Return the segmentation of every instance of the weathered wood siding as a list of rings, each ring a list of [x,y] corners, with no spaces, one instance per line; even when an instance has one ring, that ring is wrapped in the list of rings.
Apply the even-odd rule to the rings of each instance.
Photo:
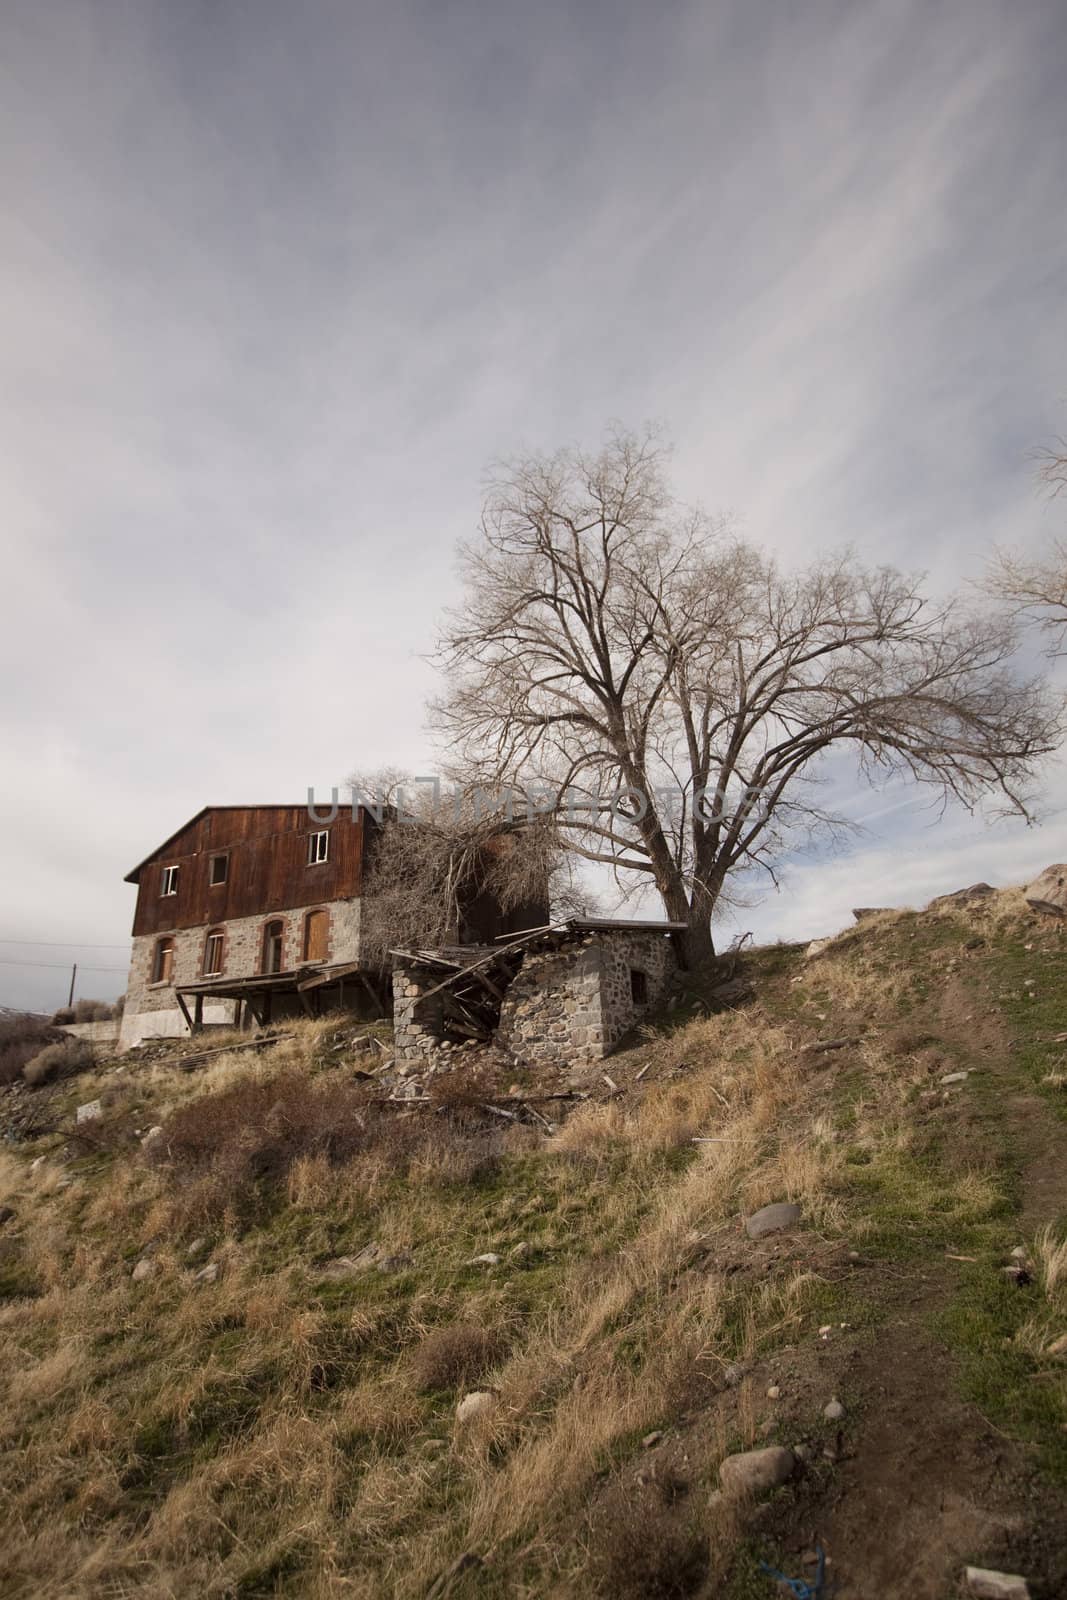
[[[367,831],[364,814],[342,809],[328,828],[329,841],[327,862],[308,865],[308,835],[322,827],[309,821],[305,806],[212,808],[191,823],[139,868],[138,896],[133,928],[134,935],[188,928],[360,895]],[[229,857],[225,884],[210,885],[210,858],[226,853]],[[165,896],[161,893],[163,868],[179,866],[178,894]]]

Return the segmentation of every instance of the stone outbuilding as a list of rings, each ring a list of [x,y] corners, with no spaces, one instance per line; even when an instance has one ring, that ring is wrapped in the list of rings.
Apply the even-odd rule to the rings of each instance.
[[[493,1042],[521,1065],[533,1067],[602,1059],[618,1046],[624,1036],[667,999],[678,970],[674,939],[685,931],[682,924],[575,918],[511,938],[495,947],[393,952],[394,1051],[398,1061],[429,1061],[444,1043]]]

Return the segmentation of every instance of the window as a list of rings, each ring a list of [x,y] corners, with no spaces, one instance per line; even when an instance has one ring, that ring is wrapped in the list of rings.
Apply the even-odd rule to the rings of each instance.
[[[214,929],[208,933],[205,943],[203,970],[205,976],[218,975],[222,973],[225,936],[222,929]]]
[[[308,834],[308,865],[324,863],[328,857],[328,842],[329,836],[328,831],[324,830]]]
[[[174,940],[171,936],[157,940],[153,961],[152,978],[152,983],[168,983],[173,982]]]
[[[267,974],[276,973],[283,971],[284,949],[284,921],[275,920],[267,923],[264,929],[262,960],[262,971]]]
[[[630,969],[630,982],[631,998],[634,1005],[642,1008],[648,1004],[648,982],[646,973],[639,969]]]
[[[305,917],[303,947],[303,960],[310,962],[324,962],[328,957],[328,927],[329,915],[325,909],[310,911]]]
[[[227,881],[228,875],[228,853],[210,856],[209,867],[209,885],[212,887],[224,885]]]
[[[178,891],[179,865],[171,865],[163,868],[162,877],[161,896],[169,896],[176,895]]]

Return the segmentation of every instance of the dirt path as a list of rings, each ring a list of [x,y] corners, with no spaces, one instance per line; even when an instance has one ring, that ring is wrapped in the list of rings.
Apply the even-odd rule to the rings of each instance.
[[[828,1595],[837,1600],[938,1600],[957,1594],[961,1567],[974,1560],[1028,1576],[1033,1600],[1067,1596],[1067,1520],[1060,1498],[1040,1481],[1032,1448],[1010,1439],[959,1395],[955,1355],[931,1333],[931,1322],[957,1291],[958,1265],[939,1254],[879,1286],[885,1318],[870,1340],[843,1341],[819,1375],[824,1393],[831,1380],[848,1400],[848,1414],[831,1469],[810,1470],[793,1517],[778,1532],[799,1574],[804,1553],[820,1542],[830,1557]],[[1067,1210],[1067,1129],[1028,1086],[1013,1061],[1009,1033],[998,1013],[976,986],[951,977],[922,1021],[958,1065],[975,1074],[935,1107],[948,1145],[961,1158],[977,1155],[993,1139],[1012,1153],[1021,1169],[1019,1239],[1029,1238],[1046,1222]],[[791,1371],[792,1381],[803,1383],[803,1362]]]

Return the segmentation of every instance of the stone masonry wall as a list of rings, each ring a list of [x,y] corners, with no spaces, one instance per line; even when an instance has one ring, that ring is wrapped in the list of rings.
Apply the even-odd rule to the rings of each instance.
[[[495,1041],[523,1065],[561,1065],[604,1058],[635,1023],[665,998],[677,967],[673,949],[663,934],[623,931],[597,933],[553,951],[526,954],[518,974],[506,991]],[[439,1048],[441,1032],[440,997],[423,998],[441,977],[401,966],[394,970],[394,1052],[397,1060],[430,1062]],[[630,972],[644,973],[648,997],[644,1005],[634,1003]]]
[[[677,965],[672,948],[662,934],[621,931],[590,934],[582,943],[546,953],[528,955],[505,997],[497,1039],[523,1065],[557,1064],[600,1059],[609,1054],[626,1032],[665,997]],[[631,969],[645,974],[648,1002],[635,1005],[631,991]]]
[[[204,976],[202,969],[208,929],[221,928],[225,935],[222,977],[248,977],[261,971],[264,932],[267,922],[281,921],[285,924],[282,968],[289,971],[301,965],[305,916],[310,910],[325,909],[330,912],[327,949],[328,962],[356,961],[360,954],[360,899],[330,902],[324,907],[309,906],[178,931],[166,936],[174,940],[173,981],[152,983],[158,934],[135,937],[118,1048],[125,1051],[145,1038],[184,1036],[188,1029],[175,997],[175,983],[190,983]],[[204,1000],[204,1022],[210,1024],[233,1022],[235,1011],[234,1000]]]

